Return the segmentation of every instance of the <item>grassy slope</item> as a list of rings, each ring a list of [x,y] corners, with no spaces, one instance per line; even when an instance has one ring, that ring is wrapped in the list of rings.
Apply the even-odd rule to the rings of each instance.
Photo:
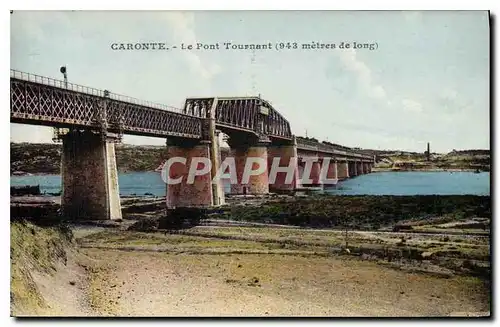
[[[65,262],[67,260],[66,249],[72,242],[72,236],[71,231],[62,227],[42,228],[29,223],[15,222],[11,224],[11,245],[10,249],[11,263],[11,314],[15,316],[22,315],[36,315],[41,313],[48,308],[34,281],[30,271],[34,270],[51,275],[55,272],[55,266],[57,261]]]

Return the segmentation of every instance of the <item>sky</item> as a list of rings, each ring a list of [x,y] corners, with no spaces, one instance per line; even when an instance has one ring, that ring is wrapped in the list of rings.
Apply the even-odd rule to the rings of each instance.
[[[260,96],[270,102],[290,123],[294,135],[312,137],[352,147],[379,149],[395,149],[423,152],[430,141],[432,152],[448,152],[454,149],[490,149],[489,58],[489,19],[487,11],[306,11],[198,11],[194,12],[142,11],[15,11],[11,16],[11,69],[62,79],[59,67],[66,64],[70,82],[181,108],[186,97],[233,96]],[[11,142],[52,142],[52,128],[11,124]],[[223,50],[223,42],[239,44],[297,43],[299,49],[271,50]],[[112,43],[161,42],[179,48],[167,50],[112,50]],[[123,143],[165,145],[165,139],[125,135]],[[180,50],[181,44],[220,44],[220,50]],[[337,45],[335,49],[303,50],[300,45],[313,42]],[[376,44],[376,49],[352,49],[353,42]],[[342,42],[349,43],[351,48],[342,50],[337,46]]]

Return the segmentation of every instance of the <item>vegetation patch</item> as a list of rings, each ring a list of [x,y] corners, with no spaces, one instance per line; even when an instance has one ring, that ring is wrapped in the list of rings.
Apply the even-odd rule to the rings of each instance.
[[[47,306],[36,285],[31,274],[33,270],[48,274],[53,274],[56,269],[56,263],[59,262],[66,264],[67,260],[66,248],[73,244],[73,236],[70,229],[63,225],[58,225],[54,227],[40,227],[28,222],[19,221],[11,223],[11,244],[10,248],[11,270],[11,314],[15,316],[22,315],[36,315],[43,311]]]
[[[471,217],[491,217],[491,198],[487,196],[457,195],[443,196],[338,196],[318,195],[313,197],[269,201],[259,206],[234,206],[223,214],[223,218],[236,220],[319,228],[342,228],[347,226],[351,229],[358,230],[372,230],[387,226],[392,226],[398,222],[406,220],[420,220],[430,217],[447,215],[446,220],[450,221],[458,218],[463,219]]]

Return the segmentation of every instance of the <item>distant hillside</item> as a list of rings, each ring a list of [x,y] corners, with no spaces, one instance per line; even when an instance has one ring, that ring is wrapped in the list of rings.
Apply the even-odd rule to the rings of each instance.
[[[44,144],[22,143],[11,143],[11,166],[10,170],[11,174],[15,172],[31,173],[60,174],[60,167],[62,144]],[[122,144],[116,144],[117,167],[120,172],[137,171],[154,171],[164,160],[166,152],[165,146],[138,146]]]
[[[454,150],[446,154],[431,153],[429,162],[424,153],[402,151],[380,150],[362,150],[366,153],[369,153],[376,156],[376,168],[397,169],[397,170],[404,169],[424,170],[443,169],[474,170],[478,169],[484,171],[490,171],[491,165],[490,150],[475,149],[469,150]]]
[[[21,143],[11,143],[10,153],[11,161],[11,166],[10,171],[11,173],[18,171],[29,173],[44,173],[51,174],[60,172],[61,145],[57,144],[43,144]]]
[[[376,168],[391,169],[396,165],[407,166],[413,169],[471,169],[490,170],[490,150],[469,150],[453,151],[447,154],[431,153],[431,161],[427,162],[424,153],[383,150],[369,150],[357,150],[375,156],[377,160]],[[11,166],[10,173],[31,173],[60,174],[61,144],[11,143]],[[153,171],[165,160],[166,146],[139,146],[123,144],[116,144],[117,167],[120,172],[139,171]]]

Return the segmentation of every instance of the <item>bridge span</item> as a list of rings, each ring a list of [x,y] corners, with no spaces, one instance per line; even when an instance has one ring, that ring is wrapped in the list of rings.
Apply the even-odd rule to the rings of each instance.
[[[207,207],[225,204],[222,182],[212,182],[222,161],[219,138],[221,132],[228,136],[229,154],[234,160],[238,182],[231,185],[231,194],[265,194],[270,192],[293,192],[305,186],[323,186],[325,178],[335,181],[371,172],[373,157],[343,146],[301,137],[293,136],[288,120],[267,101],[258,97],[231,97],[187,98],[182,109],[143,101],[101,90],[27,73],[11,70],[10,77],[11,98],[10,105],[10,122],[55,127],[61,132],[56,136],[63,144],[61,171],[62,181],[61,202],[64,216],[80,219],[121,219],[121,211],[114,144],[125,134],[166,138],[165,160],[175,157],[186,158],[186,163],[169,166],[168,172],[170,178],[187,177],[190,164],[197,158],[208,158],[211,162],[211,170],[195,176],[193,183],[188,183],[186,178],[176,185],[168,185],[166,198],[167,208],[184,207]],[[268,163],[263,172],[249,177],[248,181],[242,182],[247,159],[259,158]],[[275,161],[281,167],[293,167],[293,177],[290,183],[283,172],[279,170],[274,181],[270,184],[269,169]],[[304,170],[310,170],[306,183],[303,178]]]

